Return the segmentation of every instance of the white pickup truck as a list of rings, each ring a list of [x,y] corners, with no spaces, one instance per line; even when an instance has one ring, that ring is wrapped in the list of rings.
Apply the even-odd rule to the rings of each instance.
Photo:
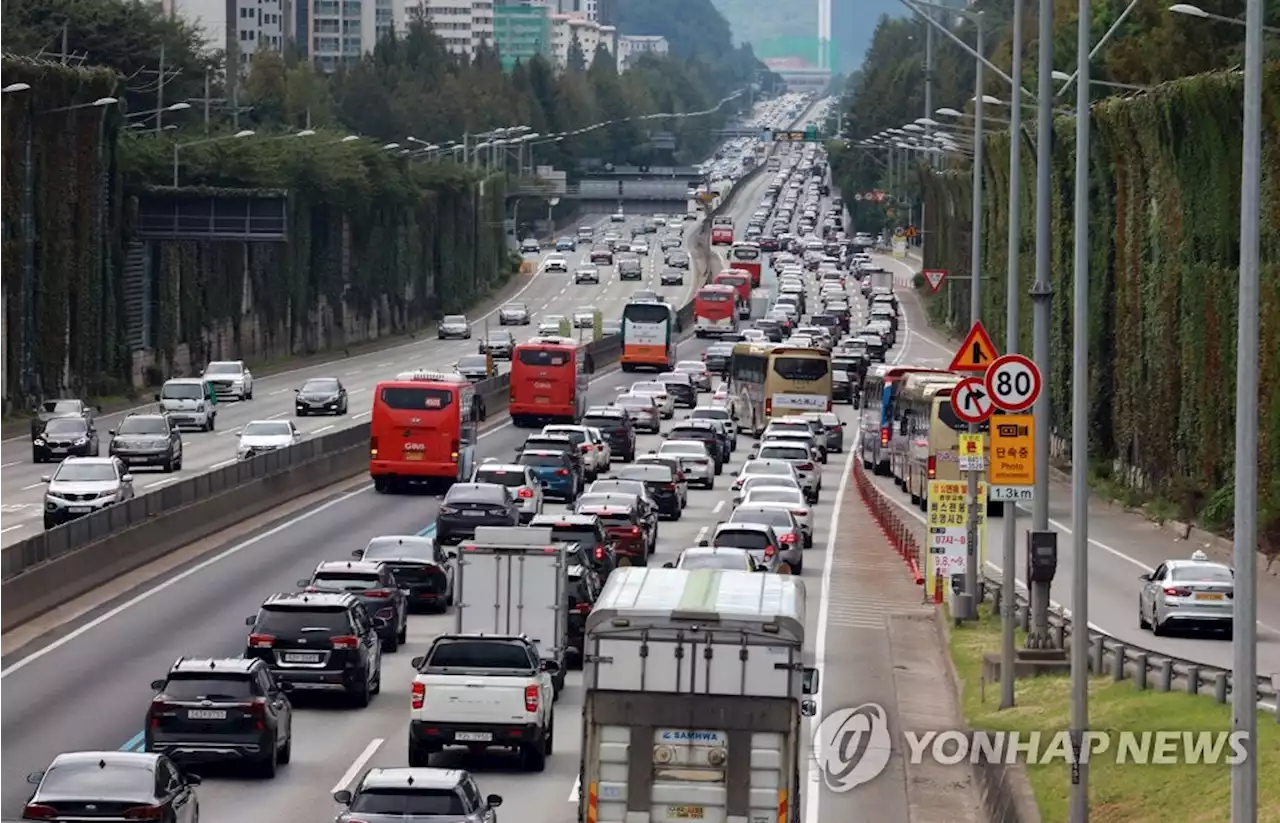
[[[585,823],[623,823],[634,820],[760,821],[775,823],[800,820],[800,763],[808,746],[801,733],[802,717],[814,715],[817,706],[805,696],[817,690],[818,672],[802,664],[805,623],[805,588],[797,577],[711,569],[689,570],[631,567],[614,570],[586,623],[583,734],[578,820]]]
[[[559,669],[554,662],[540,660],[537,648],[526,637],[510,635],[469,635],[447,634],[437,637],[426,654],[411,661],[416,672],[411,687],[411,715],[408,739],[408,766],[428,767],[430,755],[450,746],[465,746],[475,755],[492,748],[505,748],[517,752],[526,771],[543,772],[546,758],[552,752],[554,733],[554,688],[552,679]]]
[[[569,561],[565,558],[562,544],[554,541],[551,528],[503,527],[477,527],[474,539],[462,543],[458,548],[458,563],[455,579],[455,631],[459,634],[500,634],[525,636],[537,647],[540,659],[554,662],[556,696],[563,689],[566,673],[565,658],[568,640],[568,583]]]

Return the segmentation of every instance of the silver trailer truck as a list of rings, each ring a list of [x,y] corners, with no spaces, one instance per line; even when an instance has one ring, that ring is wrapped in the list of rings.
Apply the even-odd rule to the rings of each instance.
[[[798,577],[712,569],[691,570],[631,567],[615,570],[588,619],[585,640],[583,737],[578,816],[580,823],[652,823],[693,819],[705,823],[781,823],[800,819],[801,717],[813,715],[818,672],[802,663],[805,627],[805,588]]]

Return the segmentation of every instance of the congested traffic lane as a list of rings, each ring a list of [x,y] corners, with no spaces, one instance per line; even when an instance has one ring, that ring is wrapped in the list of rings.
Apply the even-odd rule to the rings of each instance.
[[[500,327],[496,309],[472,317],[472,340],[439,340],[429,330],[418,341],[355,357],[337,360],[255,380],[254,400],[219,404],[217,428],[212,432],[183,432],[183,469],[166,475],[158,468],[140,468],[134,471],[136,490],[140,495],[190,476],[235,462],[239,428],[256,419],[292,419],[304,436],[316,436],[368,421],[370,393],[378,381],[412,368],[452,371],[453,365],[463,355],[474,353],[486,330],[510,329],[518,342],[536,334],[538,319],[549,314],[570,315],[579,306],[599,307],[606,318],[618,317],[628,297],[639,286],[649,287],[648,279],[661,268],[661,253],[655,248],[645,260],[646,283],[619,282],[613,266],[601,266],[601,283],[573,285],[572,269],[585,262],[591,243],[580,244],[576,252],[566,252],[570,274],[544,272],[546,258],[553,253],[553,244],[538,255],[526,258],[537,264],[534,275],[523,275],[526,282],[512,295],[510,302],[522,302],[529,306],[533,321],[527,326]],[[8,545],[42,530],[42,503],[45,485],[40,478],[54,473],[56,465],[32,463],[29,439],[21,438],[3,442],[3,468],[0,472],[0,545]],[[349,391],[350,411],[346,416],[294,417],[294,392],[309,377],[339,377]],[[593,226],[598,237],[611,228],[625,237],[649,215],[628,216],[625,222],[613,223],[606,215],[588,215],[565,231],[574,233],[578,226]],[[678,305],[690,299],[693,278],[687,278],[684,287],[667,286],[657,290]],[[97,420],[103,455],[110,440],[109,429],[117,425],[125,413],[105,415]],[[697,224],[689,220],[680,229],[688,242]],[[138,409],[151,411],[154,405]]]
[[[1178,540],[1140,516],[1109,505],[1093,505],[1090,511],[1089,601],[1090,623],[1094,628],[1142,648],[1227,669],[1233,666],[1231,644],[1220,636],[1184,633],[1160,637],[1140,628],[1137,621],[1138,577],[1170,558],[1187,558],[1196,546]],[[914,269],[885,255],[881,261],[889,270],[898,272],[899,292],[909,330],[901,364],[946,369],[955,349],[928,326],[918,299],[904,283]],[[1056,603],[1070,611],[1073,575],[1071,498],[1069,486],[1053,480],[1050,485],[1050,527],[1058,531],[1058,567],[1050,594]],[[1280,601],[1259,591],[1258,672],[1264,676],[1280,672]],[[1003,555],[1004,527],[1001,518],[991,518],[986,526],[986,559],[999,572]],[[889,478],[876,478],[877,486],[910,517],[922,523],[926,519]],[[1018,535],[1030,525],[1030,507],[1020,506]],[[1018,582],[1025,586],[1023,574],[1018,574]],[[1019,546],[1017,556],[1024,556]]]
[[[4,776],[0,812],[17,811],[28,796],[22,775],[45,766],[60,751],[137,746],[144,711],[151,696],[146,684],[163,675],[178,656],[242,655],[245,641],[243,617],[253,614],[268,594],[291,590],[323,560],[344,559],[375,535],[417,533],[433,521],[438,502],[434,497],[376,495],[363,480],[355,488],[270,528],[230,543],[185,573],[142,591],[127,607],[66,626],[64,637],[3,663]],[[449,624],[436,618],[414,617],[409,647],[388,657],[384,693],[366,710],[310,708],[299,712],[293,760],[274,782],[212,779],[200,788],[201,804],[212,820],[319,820],[332,811],[329,791],[353,757],[369,744],[382,714],[403,730],[407,721],[408,660],[423,649],[422,639]],[[481,456],[509,457],[527,434],[504,421],[484,431],[479,448]],[[609,403],[635,376],[612,371],[597,374],[589,395],[592,403]],[[557,285],[572,297],[558,305],[577,305],[579,291],[614,289],[628,293],[638,284],[632,282],[577,287]],[[757,180],[740,197],[743,227],[764,186]],[[681,347],[682,356],[696,357],[706,344],[692,339]],[[558,731],[562,753],[573,745],[565,723]],[[509,802],[516,809],[524,802],[515,788]],[[544,278],[559,285],[564,274]],[[402,750],[403,738],[397,733],[391,737]],[[569,786],[560,791],[562,809]]]

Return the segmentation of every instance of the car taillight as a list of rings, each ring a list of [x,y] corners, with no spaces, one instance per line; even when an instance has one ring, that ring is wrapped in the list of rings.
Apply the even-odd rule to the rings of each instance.
[[[527,712],[532,713],[537,712],[539,707],[540,690],[538,685],[530,685],[525,687],[525,707]]]
[[[457,460],[460,452],[460,441],[456,439],[452,441],[451,448],[451,459]]]
[[[605,558],[605,551],[603,546],[597,546],[595,550],[595,559],[602,562]]]
[[[364,592],[364,595],[371,598],[383,599],[390,598],[392,593],[388,590],[369,590]]]
[[[807,517],[810,512],[806,509],[796,509],[792,510],[792,514],[798,517]]]
[[[638,536],[642,533],[639,527],[634,526],[630,528],[630,534],[633,536]]]
[[[418,682],[413,682],[411,692],[411,705],[413,710],[422,710],[425,700],[425,684]]]
[[[557,469],[556,474],[558,476],[568,476],[570,472],[566,469]]]
[[[359,645],[359,637],[352,635],[342,635],[340,636],[334,636],[329,639],[334,649],[356,649]]]
[[[531,499],[534,495],[532,490],[528,488],[521,488],[518,493],[518,496],[523,499]]]
[[[661,487],[665,490],[671,491],[676,489],[675,483],[663,483]]]
[[[23,814],[23,819],[40,820],[53,820],[57,815],[57,810],[53,807],[41,804],[36,804],[32,803],[25,806]]]
[[[265,698],[255,698],[254,700],[241,706],[249,715],[255,719],[256,730],[260,731],[265,728],[266,708],[266,702]]]
[[[378,442],[377,437],[370,437],[370,455],[372,459],[376,459],[378,455]]]
[[[123,814],[123,818],[127,820],[160,820],[164,818],[166,810],[163,806],[155,805],[149,805],[147,806],[139,806],[126,809]]]
[[[259,633],[254,633],[249,635],[248,641],[250,648],[271,648],[274,643],[275,637],[271,635]]]
[[[1181,597],[1186,597],[1191,596],[1192,593],[1190,589],[1178,587],[1167,587],[1163,589],[1164,594],[1168,596]]]
[[[927,474],[929,479],[936,479],[936,458],[934,455],[930,455],[927,460]]]
[[[891,432],[889,427],[886,426],[881,428],[880,435],[880,441],[882,446],[889,444]]]
[[[586,602],[579,602],[575,607],[575,611],[580,614],[588,614],[591,610],[591,604]]]
[[[793,532],[789,532],[784,534],[779,538],[780,542],[788,544],[793,544],[797,542],[796,536]]]
[[[798,464],[798,469],[802,471],[813,471],[815,467],[813,463],[809,462]]]
[[[776,547],[772,545],[768,545],[764,550],[764,557],[772,557],[776,552]]]
[[[511,403],[515,403],[516,401],[516,393],[512,390],[509,395],[509,402]]]
[[[765,408],[766,416],[772,416],[772,403],[771,398],[766,398],[765,403]]]

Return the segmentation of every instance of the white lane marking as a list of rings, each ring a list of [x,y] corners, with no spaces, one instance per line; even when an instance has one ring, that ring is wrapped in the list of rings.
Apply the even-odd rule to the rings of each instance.
[[[348,396],[355,395],[367,390],[364,388],[357,388],[348,390]]]
[[[184,478],[174,477],[168,477],[145,484],[144,488],[155,488],[173,483]]]
[[[331,794],[346,789],[352,782],[385,741],[381,738],[374,738],[351,764],[331,790]]]
[[[271,397],[272,396],[283,394],[293,390],[287,387],[285,388],[279,389],[270,393]]]
[[[723,508],[725,504],[726,500],[720,499],[713,508],[713,514],[718,514]]]
[[[277,419],[284,416],[291,414],[293,412],[287,410],[269,416],[264,419]]]
[[[329,424],[311,431],[310,434],[318,434],[334,428],[334,424]]]
[[[211,465],[210,468],[212,470],[220,469],[233,464],[237,462],[237,458],[233,458],[221,461],[217,463]]]
[[[11,462],[0,464],[0,468],[7,468],[18,465],[22,462],[20,461],[11,461]]]
[[[698,532],[695,539],[695,545],[700,544],[704,540],[708,530],[708,526],[703,526]]]
[[[218,436],[238,435],[241,429],[237,427],[238,428],[220,430],[217,432]]]
[[[1,528],[0,529],[0,534],[2,534],[18,529],[24,528],[26,524],[17,524]]]
[[[379,363],[375,364],[374,368],[378,368],[379,369],[388,367],[394,364],[392,361],[386,361]]]
[[[37,482],[22,487],[21,490],[30,490],[41,487],[45,485],[43,482]]]
[[[352,420],[358,420],[367,417],[371,415],[371,411],[365,411],[352,416]]]
[[[315,508],[307,510],[266,531],[234,545],[147,589],[43,647],[22,658],[0,672],[0,680],[22,669],[68,644],[132,607],[149,599],[157,593],[170,588],[228,557],[235,555],[264,541],[326,510],[334,507],[356,496],[370,491],[372,486],[368,485],[343,494]]]
[[[578,803],[580,798],[580,793],[581,777],[579,774],[575,779],[573,786],[569,794],[568,802],[574,804]]]
[[[350,370],[343,373],[343,376],[354,376],[362,374],[366,370],[359,369],[354,370]]]

